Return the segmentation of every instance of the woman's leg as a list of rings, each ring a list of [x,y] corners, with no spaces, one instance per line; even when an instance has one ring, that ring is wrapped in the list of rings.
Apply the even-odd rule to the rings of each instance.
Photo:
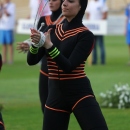
[[[105,51],[104,38],[102,35],[100,36],[98,36],[98,41],[100,42],[98,42],[100,50],[100,62],[101,64],[105,64],[105,58],[106,58],[105,54],[106,56]]]
[[[40,72],[39,79],[39,95],[41,104],[42,112],[44,113],[45,104],[47,99],[48,93],[48,77],[44,75],[41,73]]]
[[[44,115],[43,130],[68,130],[69,121],[70,117],[70,114],[69,113],[57,111],[49,109],[45,107],[44,114]]]
[[[78,122],[81,127],[82,130],[108,130],[107,125],[104,118],[99,106],[95,98],[94,97],[90,97],[88,98],[87,98],[79,102],[78,105],[74,108],[73,112]]]

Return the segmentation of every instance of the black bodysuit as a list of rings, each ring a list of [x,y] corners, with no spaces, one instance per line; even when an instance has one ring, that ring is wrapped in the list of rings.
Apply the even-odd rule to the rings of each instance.
[[[48,93],[48,74],[47,59],[45,55],[42,58],[41,67],[39,77],[39,94],[41,103],[42,111],[43,113],[44,111],[45,103],[47,99]],[[45,24],[41,29],[40,31],[44,32],[48,29],[50,25],[57,24],[58,24],[63,21],[64,17],[63,16],[59,18],[59,17],[61,14],[61,9],[60,7],[57,11],[53,12],[52,13],[50,16],[45,16],[41,17],[38,23],[38,27],[36,28],[40,28],[42,22],[43,23]]]
[[[82,23],[82,18],[83,14],[78,14],[70,23],[66,19],[63,24],[57,25],[55,29],[52,30],[51,35],[51,39],[53,46],[48,50],[41,48],[35,54],[30,51],[27,57],[27,61],[29,65],[33,65],[37,63],[38,59],[44,55],[48,56],[47,57],[48,75],[49,80],[48,83],[48,87],[49,91],[45,107],[44,118],[43,130],[67,130],[69,122],[70,114],[73,112],[82,130],[108,130],[107,126],[99,106],[96,100],[93,92],[91,86],[90,82],[84,71],[85,63],[87,59],[93,48],[94,44],[94,36]],[[32,48],[36,49],[33,45]]]

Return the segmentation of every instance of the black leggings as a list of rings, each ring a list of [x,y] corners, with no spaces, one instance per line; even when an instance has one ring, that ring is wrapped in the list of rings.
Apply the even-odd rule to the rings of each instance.
[[[72,111],[74,114],[82,130],[108,130],[106,123],[99,106],[95,98],[94,97],[91,97],[87,98],[83,99],[85,100],[80,101]],[[65,112],[61,112],[53,110],[50,108],[45,108],[44,117],[43,130],[68,130],[69,121],[70,117],[70,113]]]
[[[48,93],[48,77],[44,75],[41,73],[40,72],[39,81],[39,93],[41,105],[42,111],[44,113],[45,104],[47,99]]]

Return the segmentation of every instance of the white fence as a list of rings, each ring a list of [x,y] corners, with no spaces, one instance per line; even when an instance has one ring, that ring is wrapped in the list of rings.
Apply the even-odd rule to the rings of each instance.
[[[84,19],[83,21],[84,25],[90,29],[95,35],[124,35],[125,29],[125,16],[121,15],[117,16],[113,16],[111,15],[109,16],[107,21],[101,20],[103,21],[89,21]],[[20,34],[30,34],[30,28],[34,27],[33,26],[34,20],[23,19],[19,19],[17,27],[16,32]]]

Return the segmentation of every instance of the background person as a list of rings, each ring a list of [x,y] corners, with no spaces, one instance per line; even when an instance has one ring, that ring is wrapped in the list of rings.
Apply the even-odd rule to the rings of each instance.
[[[1,72],[2,64],[2,57],[0,53],[0,70]]]
[[[108,8],[106,4],[107,3],[105,3],[100,0],[92,0],[91,2],[90,0],[87,8],[86,11],[86,18],[89,20],[102,20],[107,19]],[[100,52],[100,62],[101,64],[105,64],[106,62],[106,55],[104,41],[104,36],[102,35],[96,35],[95,38],[95,44],[94,48],[92,52],[92,64],[97,64],[98,58],[97,50],[97,46],[99,46]]]
[[[4,130],[4,124],[1,112],[1,108],[0,110],[0,130]],[[0,70],[1,72],[2,64],[2,57],[0,53]]]
[[[5,130],[5,128],[2,115],[1,113],[1,109],[0,112],[0,130]],[[1,67],[0,69],[1,71]]]
[[[1,112],[0,113],[0,130],[5,130],[4,125],[4,124]]]
[[[48,3],[46,6],[43,11],[42,10],[42,9],[46,2],[46,0],[42,0],[42,3],[41,2],[41,0],[30,0],[29,2],[30,14],[29,18],[31,19],[35,19],[37,13],[38,7],[39,9],[39,14],[41,11],[43,12],[41,14],[40,16],[46,16],[51,14],[51,13]],[[40,2],[41,3],[40,8],[39,6]]]
[[[42,16],[39,21],[37,29],[38,28],[41,26],[41,23],[45,23],[45,24],[41,29],[40,31],[44,32],[50,25],[54,24],[58,24],[64,20],[64,17],[62,16],[61,15],[62,12],[61,9],[62,0],[49,0],[49,5],[50,9],[52,12],[52,14],[48,16]],[[40,74],[39,75],[39,93],[41,105],[42,111],[44,113],[45,104],[47,99],[48,93],[48,72],[47,61],[47,57],[44,55],[42,58]],[[25,42],[26,43],[21,42],[23,43],[18,43],[17,50],[22,51],[28,51],[29,49],[29,45]],[[61,16],[61,18],[58,17]]]
[[[128,65],[130,65],[130,3],[128,4],[127,5],[125,9],[126,23],[125,31],[126,30],[125,32],[126,36],[126,42],[128,46],[128,59],[129,57],[128,61]]]
[[[2,55],[3,63],[6,63],[7,61],[7,55],[9,49],[9,59],[8,63],[11,64],[13,63],[13,48],[14,36],[15,20],[15,4],[10,1],[12,0],[4,0],[4,2],[1,10],[0,11],[0,15],[1,13],[0,18],[0,42],[2,45]]]

